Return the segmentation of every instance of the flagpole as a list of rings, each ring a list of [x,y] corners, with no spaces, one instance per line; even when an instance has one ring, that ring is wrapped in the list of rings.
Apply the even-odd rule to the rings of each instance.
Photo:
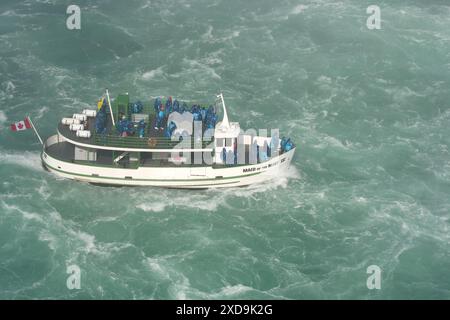
[[[44,145],[43,141],[40,136],[33,123],[30,117],[28,116],[27,115],[28,120],[29,120],[31,125],[39,140],[42,145]]]
[[[113,113],[111,104],[109,94],[108,89],[106,89],[106,94],[107,98],[110,111],[111,115],[111,118],[113,126],[115,126],[114,114]]]

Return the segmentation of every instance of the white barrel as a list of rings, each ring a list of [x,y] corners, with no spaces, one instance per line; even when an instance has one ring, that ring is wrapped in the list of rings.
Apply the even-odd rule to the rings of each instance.
[[[81,122],[80,120],[71,118],[62,118],[61,123],[64,125],[76,124],[80,124]]]
[[[90,138],[91,136],[91,132],[88,130],[79,130],[76,132],[76,136],[79,137],[86,138]]]
[[[69,127],[71,131],[85,130],[84,129],[84,125],[82,124],[70,124],[70,127]]]
[[[84,114],[88,117],[96,117],[97,110],[96,112],[96,110],[84,109],[82,113],[83,114]]]
[[[76,119],[80,120],[81,121],[86,121],[87,119],[87,115],[83,114],[73,114],[73,118]]]

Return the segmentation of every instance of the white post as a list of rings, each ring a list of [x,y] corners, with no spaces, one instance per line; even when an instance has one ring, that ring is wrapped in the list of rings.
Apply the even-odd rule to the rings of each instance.
[[[39,140],[42,145],[44,145],[43,141],[40,136],[35,127],[30,117],[28,115],[27,118],[29,121],[31,125]]]
[[[222,103],[223,109],[224,114],[221,126],[224,128],[228,129],[229,127],[229,122],[226,108],[223,96],[223,94],[221,93],[216,97],[220,98]]]
[[[110,111],[111,115],[112,122],[113,126],[115,126],[114,113],[113,115],[112,107],[110,101],[110,99],[108,89],[106,89],[106,94],[107,98]]]

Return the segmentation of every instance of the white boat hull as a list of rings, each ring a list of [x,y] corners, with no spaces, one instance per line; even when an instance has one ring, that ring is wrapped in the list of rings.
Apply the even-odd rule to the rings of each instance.
[[[267,181],[276,178],[281,170],[286,170],[289,166],[294,155],[295,149],[270,159],[269,161],[252,165],[232,166],[214,167],[210,166],[200,167],[189,167],[185,166],[175,167],[141,167],[134,169],[107,167],[80,164],[58,160],[46,153],[44,149],[41,155],[42,161],[46,168],[57,175],[65,178],[97,184],[124,186],[150,186],[172,188],[201,189],[210,188],[239,187]]]

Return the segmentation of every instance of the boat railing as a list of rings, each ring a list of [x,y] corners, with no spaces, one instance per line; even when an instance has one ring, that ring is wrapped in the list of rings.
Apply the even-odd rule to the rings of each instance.
[[[47,148],[51,146],[60,142],[60,139],[58,134],[57,134],[50,136],[45,142],[44,147]]]
[[[174,141],[170,138],[164,137],[142,137],[131,136],[123,137],[118,135],[104,134],[100,134],[94,133],[93,139],[95,145],[99,145],[103,146],[123,148],[150,149],[172,149],[181,143],[179,141]],[[206,148],[211,142],[209,141],[202,141],[201,146],[202,149]],[[195,148],[193,141],[191,141],[191,148]]]

